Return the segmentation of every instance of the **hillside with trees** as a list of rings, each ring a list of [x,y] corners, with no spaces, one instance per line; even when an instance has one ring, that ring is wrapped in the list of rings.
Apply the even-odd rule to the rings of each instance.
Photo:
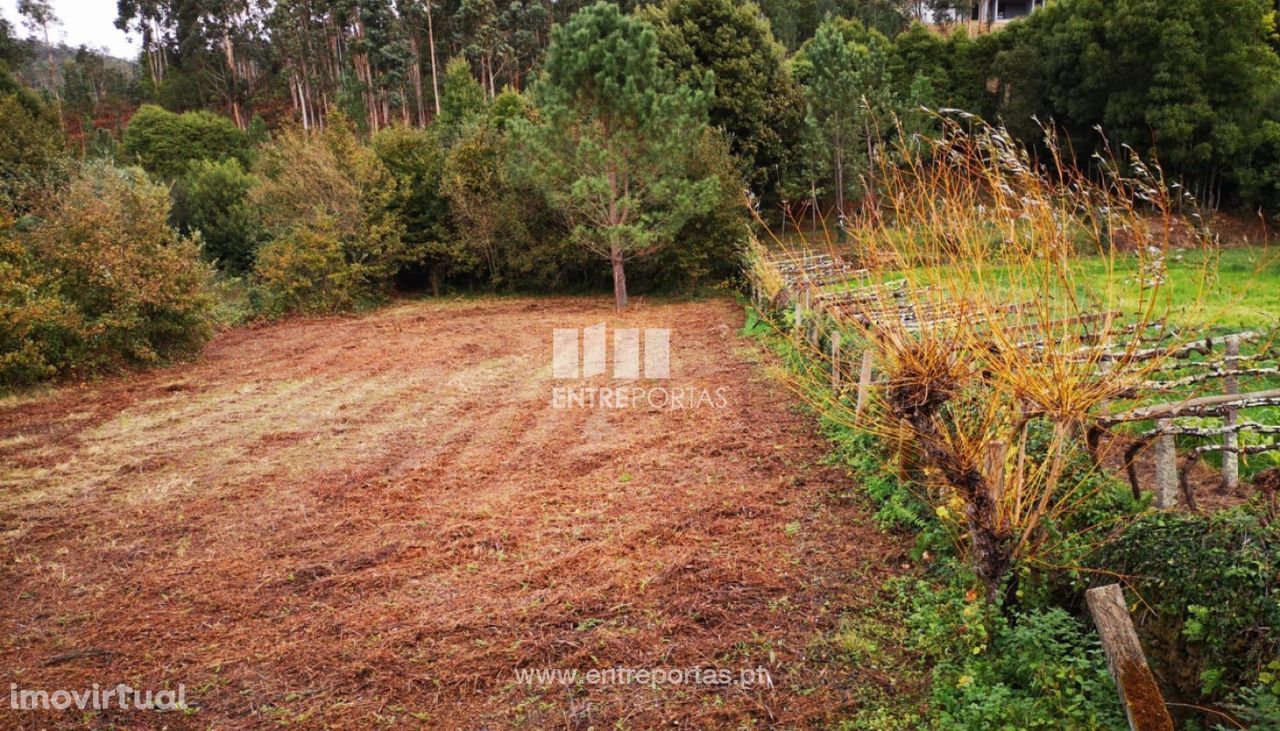
[[[510,364],[532,362],[546,343],[518,325],[524,305],[535,328],[566,329],[540,302],[604,301],[634,339],[643,329],[669,327],[645,309],[685,300],[710,356],[678,350],[705,373],[747,389],[723,317],[749,311],[741,336],[821,418],[837,464],[870,492],[875,525],[892,535],[905,578],[876,577],[894,626],[827,617],[826,595],[797,595],[827,579],[789,576],[776,593],[760,590],[757,623],[774,623],[796,600],[832,639],[800,664],[823,667],[824,708],[809,717],[804,692],[791,699],[799,722],[862,728],[1120,728],[1127,724],[1082,597],[1095,576],[1114,576],[1144,590],[1145,644],[1179,722],[1191,728],[1280,728],[1280,655],[1275,448],[1280,425],[1242,421],[1237,410],[1119,421],[1117,402],[1142,415],[1142,388],[1196,399],[1190,388],[1218,378],[1263,378],[1257,407],[1276,417],[1274,258],[1258,245],[1280,218],[1280,6],[1271,0],[1049,0],[1024,17],[996,24],[970,0],[118,0],[116,26],[140,44],[136,59],[53,43],[63,19],[51,0],[19,0],[15,18],[0,18],[0,392],[18,399],[101,378],[151,378],[217,347],[217,387],[253,393],[225,359],[259,363],[250,335],[258,328],[290,346],[261,348],[281,371],[294,355],[391,413],[414,394],[377,389],[521,379]],[[9,485],[59,474],[22,445],[66,449],[37,408],[20,404],[0,446],[24,460]],[[412,414],[451,440],[472,413],[546,440],[523,416],[452,392],[439,413]],[[456,340],[430,356],[430,379],[363,338],[360,320],[402,349],[419,320]],[[755,420],[782,420],[785,409],[761,394],[769,408],[734,414],[732,474],[794,466],[748,455]],[[1218,494],[1222,514],[1197,509],[1195,476],[1224,469],[1226,453],[1258,487],[1256,496]],[[279,566],[271,592],[305,574],[317,584],[384,559],[371,544],[322,566]],[[1186,495],[1187,513],[1153,512],[1137,483],[1156,470]],[[751,521],[788,514],[768,541],[830,524],[777,502],[751,507]],[[284,434],[223,435],[241,451],[284,455],[303,426]],[[852,666],[885,689],[869,710],[840,694]],[[518,550],[506,527],[483,539],[457,533],[475,557]],[[734,519],[731,495],[714,496],[680,521]],[[369,371],[315,356],[309,339],[370,358]],[[551,626],[627,632],[626,619],[580,616]],[[101,446],[115,475],[138,470],[124,441]],[[787,725],[735,696],[733,720]],[[912,321],[890,337],[868,325],[889,311]],[[1214,355],[1227,329],[1245,325],[1246,347]],[[393,432],[408,451],[416,438],[368,417],[366,439]],[[96,418],[135,397],[122,391],[82,410]],[[554,470],[506,441],[503,447],[554,483]],[[695,583],[692,558],[657,579]],[[443,462],[435,455],[386,468],[416,473]],[[507,342],[490,348],[480,301]],[[418,319],[395,308],[408,301],[442,308]],[[829,514],[851,510],[845,489],[832,487]],[[1065,323],[1119,328],[1048,337]],[[1128,461],[1107,464],[1094,426]],[[1123,330],[1127,351],[1089,359]],[[1167,459],[1159,465],[1133,457],[1158,441]],[[1224,253],[1214,220],[1242,233]],[[1208,375],[1160,359],[1179,349]],[[614,526],[617,552],[646,542]],[[604,419],[574,424],[580,433],[608,434]],[[607,483],[629,484],[633,467],[619,463]],[[509,466],[472,458],[461,463],[497,474]],[[943,337],[914,317],[938,311]],[[622,440],[648,455],[644,428]],[[104,481],[76,471],[85,496]],[[709,604],[688,607],[701,633]],[[452,307],[477,339],[451,328]],[[1227,301],[1247,282],[1257,299]],[[1116,325],[1111,314],[1127,307],[1137,319]],[[568,725],[594,728],[590,708]],[[380,490],[377,474],[349,489]],[[855,339],[863,360],[840,360]],[[603,462],[604,446],[574,464]],[[325,391],[346,409],[360,400]],[[185,385],[155,395],[181,401]],[[730,595],[735,578],[711,577]]]
[[[563,34],[575,3],[409,2],[385,0],[274,3],[125,0],[117,24],[142,39],[143,53],[130,65],[85,49],[53,49],[41,39],[59,20],[47,5],[26,2],[23,22],[34,41],[21,41],[15,28],[4,28],[11,87],[33,111],[56,117],[68,138],[66,162],[103,158],[119,165],[139,165],[174,192],[173,224],[183,233],[202,232],[208,254],[230,273],[249,273],[255,252],[272,238],[263,220],[275,214],[248,205],[249,183],[268,179],[271,147],[291,134],[342,126],[366,145],[384,131],[414,127],[425,171],[383,158],[417,189],[396,205],[413,246],[390,279],[413,288],[591,289],[621,279],[590,252],[634,250],[634,287],[691,287],[727,274],[746,225],[739,199],[747,191],[769,221],[835,219],[875,200],[874,159],[897,142],[937,126],[923,109],[960,109],[1005,123],[1016,138],[1037,147],[1048,123],[1067,136],[1081,165],[1107,150],[1133,149],[1212,207],[1252,214],[1280,207],[1280,122],[1275,111],[1280,79],[1276,30],[1263,0],[1104,3],[1064,0],[994,33],[970,36],[963,22],[928,29],[916,19],[965,17],[955,8],[886,0],[752,5],[711,0],[677,0],[616,7],[635,18],[630,36],[643,43],[618,71],[588,66],[563,80],[554,59],[589,54],[588,40]],[[598,223],[585,228],[584,192],[566,196],[574,178],[555,183],[550,159],[585,166],[599,137],[551,139],[538,129],[620,132],[676,123],[663,117],[690,103],[702,109],[666,150],[632,151],[671,167],[638,177],[634,195],[602,199]],[[243,170],[204,180],[191,180],[187,167],[200,160]],[[591,75],[616,74],[618,79],[571,102]],[[213,224],[210,210],[236,208],[237,224]]]

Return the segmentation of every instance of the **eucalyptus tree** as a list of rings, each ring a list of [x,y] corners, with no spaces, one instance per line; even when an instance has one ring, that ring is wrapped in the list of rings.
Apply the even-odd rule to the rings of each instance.
[[[50,28],[58,24],[59,20],[51,5],[49,0],[19,0],[17,9],[25,24],[32,33],[38,30],[42,33],[46,52],[47,69],[49,85],[49,92],[60,105],[61,100],[57,78],[57,68],[54,61],[53,50],[50,34]]]

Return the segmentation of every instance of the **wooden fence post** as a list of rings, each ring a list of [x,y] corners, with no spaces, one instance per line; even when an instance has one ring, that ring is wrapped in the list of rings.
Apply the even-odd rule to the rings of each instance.
[[[794,302],[794,308],[793,327],[798,330],[803,324],[803,320],[802,303],[798,297]]]
[[[1155,477],[1155,493],[1154,506],[1159,509],[1168,509],[1174,507],[1177,499],[1178,481],[1178,473],[1175,440],[1173,434],[1160,434],[1155,439],[1154,459]],[[1156,420],[1156,429],[1161,430],[1169,428],[1171,422],[1167,419]]]
[[[812,300],[811,291],[806,285],[802,292],[802,297],[803,307],[805,311],[806,324],[804,335],[811,345],[815,344],[816,339],[817,319],[812,308]]]
[[[1174,726],[1157,684],[1144,655],[1119,583],[1087,590],[1086,600],[1100,637],[1110,672],[1116,684],[1130,727],[1134,731],[1173,731]]]
[[[860,418],[868,399],[873,373],[873,349],[869,346],[863,351],[858,383],[855,410],[855,418]]]
[[[833,393],[838,397],[840,392],[842,376],[841,369],[841,343],[842,337],[839,330],[834,330],[831,335],[830,339],[831,345],[831,368],[832,372],[831,381]]]
[[[1223,436],[1222,465],[1223,479],[1219,490],[1220,494],[1227,495],[1235,492],[1239,485],[1239,436],[1237,432],[1228,430]],[[1228,336],[1226,343],[1226,356],[1224,360],[1225,370],[1230,371],[1237,369],[1240,343],[1239,336]],[[1239,394],[1239,378],[1234,375],[1227,375],[1224,380],[1224,394]],[[1223,425],[1229,429],[1238,423],[1238,409],[1228,408],[1224,415]]]

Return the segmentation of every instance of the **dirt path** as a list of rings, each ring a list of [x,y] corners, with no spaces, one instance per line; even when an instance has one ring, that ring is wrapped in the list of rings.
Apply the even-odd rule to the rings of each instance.
[[[618,318],[603,300],[548,299],[404,304],[361,318],[299,321],[223,334],[195,364],[0,403],[0,669],[21,689],[77,689],[121,683],[154,690],[183,684],[194,713],[37,713],[0,707],[0,726],[166,728],[486,728],[813,727],[835,722],[859,703],[860,688],[888,681],[839,657],[827,638],[843,610],[873,601],[874,589],[901,560],[901,547],[876,532],[840,474],[816,464],[826,447],[760,362],[766,357],[736,334],[741,312],[730,301],[645,306]],[[671,378],[664,387],[724,388],[725,408],[552,408],[551,329],[597,324],[671,328]],[[773,684],[562,685],[517,682],[516,669],[767,668]]]

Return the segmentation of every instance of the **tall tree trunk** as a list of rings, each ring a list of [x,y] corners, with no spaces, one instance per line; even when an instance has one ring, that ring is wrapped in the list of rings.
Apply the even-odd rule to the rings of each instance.
[[[56,68],[49,34],[48,25],[44,23],[43,30],[47,54],[47,63],[50,86],[50,91],[58,102],[60,107],[61,98],[60,93],[56,79]]]
[[[296,71],[295,72],[290,64],[289,69],[289,76],[288,83],[293,111],[301,116],[302,114],[300,102],[299,87]],[[306,128],[305,119],[304,120],[304,129]]]
[[[845,205],[844,166],[843,152],[838,142],[835,151],[835,173],[837,216],[837,223],[844,219]]]
[[[620,312],[625,309],[628,303],[628,298],[623,253],[619,247],[615,245],[611,249],[610,262],[611,260],[615,295],[615,309]]]
[[[358,77],[364,87],[364,98],[369,126],[371,133],[376,133],[379,129],[379,108],[371,66],[368,59],[368,55],[362,44],[353,58]],[[363,21],[357,13],[355,21],[354,34],[357,41],[363,42],[365,31]]]
[[[487,82],[488,97],[491,102],[496,96],[493,61],[493,55],[491,51],[486,53],[484,60],[484,64],[487,75],[488,83]]]
[[[816,181],[811,181],[811,232],[816,235],[818,226],[817,225],[819,202],[816,187]]]
[[[431,4],[430,0],[426,4],[428,27],[428,35],[431,71],[432,79],[433,97],[436,115],[439,115],[441,110],[436,57],[435,41],[434,37]]]
[[[48,24],[44,23],[43,28],[47,53],[47,60],[50,84],[50,90],[54,97],[56,106],[56,111],[60,127],[65,133],[66,125],[63,116],[62,101],[56,78],[56,72],[54,58],[49,38]]]
[[[224,54],[230,76],[230,87],[228,96],[231,104],[233,119],[239,129],[245,130],[247,126],[242,114],[238,98],[238,69],[235,61],[234,50],[229,30],[224,27],[222,40],[224,49]]]
[[[415,94],[415,104],[417,116],[417,124],[424,127],[427,123],[423,93],[422,74],[420,58],[420,51],[417,34],[411,34],[410,39],[413,62],[410,68]]]
[[[621,312],[627,305],[627,295],[624,265],[624,252],[613,231],[625,222],[625,213],[619,208],[619,201],[625,193],[626,184],[619,185],[619,173],[614,170],[608,173],[609,193],[606,215],[610,230],[610,260],[612,267],[615,295],[615,304],[617,311]],[[606,139],[608,139],[608,130],[606,126]]]
[[[875,144],[878,137],[878,129],[873,129],[869,114],[864,126],[867,138],[867,155],[868,162],[865,194],[864,198],[865,204],[863,209],[868,212],[874,210],[877,205]]]

